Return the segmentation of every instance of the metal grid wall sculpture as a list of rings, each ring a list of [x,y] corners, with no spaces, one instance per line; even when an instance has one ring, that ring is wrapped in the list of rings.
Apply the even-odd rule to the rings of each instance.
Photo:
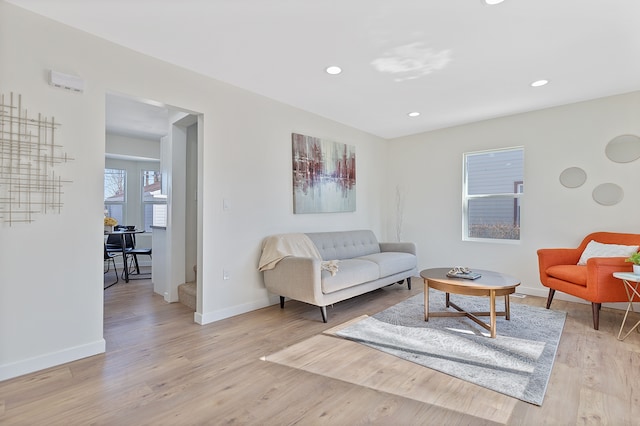
[[[55,130],[60,126],[53,117],[49,119],[38,113],[37,118],[29,118],[27,110],[22,107],[21,95],[17,94],[17,100],[12,92],[7,96],[0,94],[0,221],[10,224],[24,222],[29,223],[34,221],[37,214],[60,213],[62,205],[63,184],[71,183],[56,174],[55,166],[71,160],[63,150],[61,145],[55,143]]]

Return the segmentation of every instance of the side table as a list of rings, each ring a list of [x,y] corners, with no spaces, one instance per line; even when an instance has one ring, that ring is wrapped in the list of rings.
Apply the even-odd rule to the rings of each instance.
[[[640,276],[629,272],[616,272],[612,275],[622,281],[629,301],[617,338],[619,340],[624,340],[634,329],[638,329],[639,332],[638,326],[640,325],[640,319],[621,339],[621,335],[630,310],[634,311],[633,305],[634,299],[640,303],[640,294],[637,289],[640,285]]]

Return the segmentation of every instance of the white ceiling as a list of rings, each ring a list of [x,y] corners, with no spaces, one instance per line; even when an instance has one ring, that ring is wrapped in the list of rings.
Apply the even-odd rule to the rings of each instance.
[[[105,108],[105,122],[106,132],[139,138],[158,140],[169,133],[169,110],[166,106],[152,102],[146,102],[123,96],[114,94],[107,94]]]
[[[606,96],[640,90],[640,0],[508,0],[496,6],[487,6],[480,0],[85,0],[6,0],[17,5],[127,47],[385,138],[391,138],[470,122]],[[336,77],[323,72],[328,65],[340,65],[345,71]],[[551,80],[547,86],[533,88],[528,85],[539,78]],[[406,116],[411,111],[422,112],[416,119]]]

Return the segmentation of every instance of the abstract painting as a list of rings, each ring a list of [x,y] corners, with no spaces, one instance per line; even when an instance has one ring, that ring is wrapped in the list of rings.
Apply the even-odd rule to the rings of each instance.
[[[292,143],[293,163],[292,161],[294,213],[299,214],[309,213],[352,212],[356,210],[356,163],[355,146],[340,143],[309,136],[292,133]]]

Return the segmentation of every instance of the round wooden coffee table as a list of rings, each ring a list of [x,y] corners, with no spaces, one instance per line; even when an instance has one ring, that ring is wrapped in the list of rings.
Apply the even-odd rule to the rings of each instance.
[[[473,269],[473,272],[481,274],[480,278],[473,280],[461,278],[451,278],[446,275],[451,268],[434,268],[421,271],[420,275],[424,281],[424,287],[425,321],[432,317],[442,317],[465,316],[472,320],[489,331],[492,338],[496,337],[496,316],[505,316],[506,320],[510,319],[509,295],[515,292],[515,288],[521,283],[518,279],[501,273],[490,271]],[[489,297],[490,307],[489,312],[467,312],[450,300],[450,293],[464,295]],[[429,287],[446,293],[446,308],[453,307],[457,312],[448,311],[434,312],[429,312]],[[495,296],[504,296],[505,306],[505,312],[496,312]],[[490,316],[490,322],[486,323],[478,318],[480,316]]]

